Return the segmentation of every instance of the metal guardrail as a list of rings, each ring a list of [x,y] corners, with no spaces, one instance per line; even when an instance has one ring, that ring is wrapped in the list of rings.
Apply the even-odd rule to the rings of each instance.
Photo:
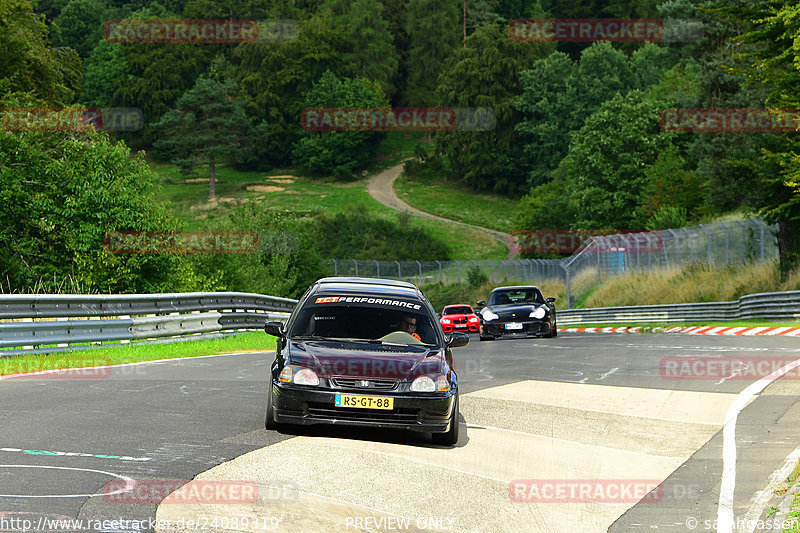
[[[249,293],[221,292],[115,295],[36,295],[22,294],[0,295],[0,348],[24,348],[13,350],[2,350],[0,356],[24,353],[44,353],[87,346],[69,346],[78,343],[88,343],[168,338],[183,340],[188,336],[201,336],[205,334],[246,329],[261,329],[266,321],[275,320],[286,321],[298,300]]]
[[[754,319],[785,321],[800,320],[800,291],[751,294],[741,297],[737,301],[700,303],[615,307],[562,310],[558,311],[558,324],[563,325],[586,323],[607,323],[709,321],[720,321]]]

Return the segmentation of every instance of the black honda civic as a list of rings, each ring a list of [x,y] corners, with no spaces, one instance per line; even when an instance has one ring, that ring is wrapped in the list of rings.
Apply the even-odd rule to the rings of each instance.
[[[545,298],[537,286],[511,286],[494,288],[487,301],[478,301],[477,305],[482,308],[477,313],[479,317],[479,332],[480,340],[492,340],[506,336],[530,336],[553,337],[557,336],[557,327],[555,301],[554,297]]]
[[[265,428],[274,429],[280,424],[330,424],[387,428],[430,432],[435,443],[453,445],[458,441],[459,428],[458,383],[450,348],[468,344],[468,336],[462,333],[444,334],[434,309],[421,291],[411,283],[379,279],[331,277],[318,280],[303,295],[286,323],[268,322],[264,330],[278,338],[267,399]]]

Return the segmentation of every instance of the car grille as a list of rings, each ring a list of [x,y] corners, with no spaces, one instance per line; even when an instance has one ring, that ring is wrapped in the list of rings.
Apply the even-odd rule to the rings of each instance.
[[[512,316],[512,313],[508,312],[498,314],[500,320],[509,321],[514,321],[521,322],[530,320],[529,313],[523,312],[515,312],[516,316]]]
[[[395,379],[365,379],[367,380],[348,378],[332,378],[331,381],[334,387],[346,389],[373,390],[379,390],[383,391],[394,390],[398,387],[399,380]],[[366,386],[362,383],[366,381]]]
[[[406,423],[417,423],[419,416],[419,411],[416,409],[395,409],[390,411],[382,410],[360,409],[348,409],[336,408],[330,404],[316,403],[308,403],[308,414],[316,418],[373,422]]]

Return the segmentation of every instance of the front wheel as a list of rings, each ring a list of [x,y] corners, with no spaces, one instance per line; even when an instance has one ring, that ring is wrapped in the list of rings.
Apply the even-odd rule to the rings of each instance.
[[[448,431],[444,433],[432,433],[432,443],[453,446],[458,442],[459,434],[459,407],[458,396],[456,395],[452,414],[451,416],[450,427]]]

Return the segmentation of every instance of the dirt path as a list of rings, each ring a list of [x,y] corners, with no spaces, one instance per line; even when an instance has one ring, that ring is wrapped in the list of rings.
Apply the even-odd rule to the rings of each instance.
[[[403,211],[419,216],[469,227],[482,231],[508,246],[511,236],[505,233],[487,228],[445,218],[421,211],[407,204],[396,195],[393,188],[393,184],[403,171],[403,162],[371,177],[368,182],[367,191],[373,198],[382,204],[394,210]],[[516,256],[515,251],[509,248],[507,258],[513,260]]]

